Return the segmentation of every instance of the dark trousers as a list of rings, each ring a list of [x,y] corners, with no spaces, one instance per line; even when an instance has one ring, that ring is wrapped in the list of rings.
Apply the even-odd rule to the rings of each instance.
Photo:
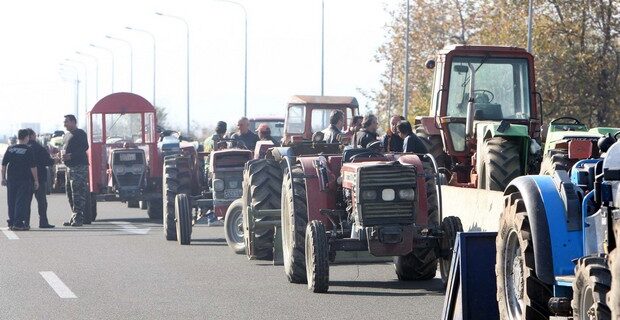
[[[47,181],[41,181],[38,189],[34,191],[34,196],[37,200],[39,219],[39,225],[48,225],[47,210],[48,206],[47,199]],[[30,224],[31,210],[31,206],[28,207],[28,213],[25,221],[28,226]]]
[[[25,225],[24,223],[29,214],[33,193],[33,184],[30,180],[18,181],[9,181],[7,183],[7,192],[9,217],[8,226],[17,226],[21,227]]]
[[[67,167],[66,178],[66,192],[71,209],[72,209],[73,214],[70,222],[83,222],[85,206],[86,206],[86,196],[89,195],[88,184],[88,165],[83,165],[81,166],[77,166]]]

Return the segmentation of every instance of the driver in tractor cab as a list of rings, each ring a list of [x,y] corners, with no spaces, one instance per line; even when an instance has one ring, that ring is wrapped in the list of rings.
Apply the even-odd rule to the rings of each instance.
[[[390,126],[387,131],[385,135],[383,136],[382,141],[383,148],[385,152],[403,152],[403,140],[398,133],[397,127],[405,118],[399,115],[393,115],[390,119]]]
[[[378,140],[377,127],[378,129],[378,121],[376,115],[369,114],[364,117],[362,124],[363,128],[357,133],[355,138],[357,146],[361,148],[365,148],[371,143]]]
[[[242,142],[242,144],[238,144],[238,146],[243,146],[249,150],[254,150],[256,143],[259,139],[257,135],[249,129],[249,121],[247,117],[241,117],[238,122],[237,127],[238,125],[238,131],[231,136],[231,138]]]
[[[266,123],[261,123],[258,127],[256,131],[258,135],[259,139],[259,141],[271,141],[274,145],[275,146],[279,146],[280,144],[279,142],[274,139],[271,135],[271,130],[268,124]]]
[[[409,121],[403,120],[395,127],[399,136],[403,142],[402,148],[402,152],[409,153],[425,154],[429,152],[419,137],[413,133],[412,127]]]
[[[344,124],[344,113],[340,110],[333,110],[330,115],[330,124],[328,128],[322,130],[324,136],[323,140],[327,143],[338,143],[337,136],[342,133],[341,129]]]
[[[222,121],[218,121],[216,126],[215,133],[209,137],[204,141],[204,152],[216,151],[220,149],[220,140],[224,138],[227,130],[227,126],[226,122]]]

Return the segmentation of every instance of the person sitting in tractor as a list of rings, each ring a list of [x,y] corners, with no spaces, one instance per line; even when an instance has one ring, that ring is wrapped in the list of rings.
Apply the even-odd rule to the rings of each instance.
[[[397,133],[397,127],[401,121],[405,120],[404,116],[395,115],[390,118],[390,126],[387,131],[387,133],[383,136],[382,140],[383,150],[386,152],[403,152],[403,140]]]
[[[364,117],[362,124],[363,128],[357,133],[355,138],[357,147],[366,148],[368,144],[378,140],[377,127],[378,129],[378,121],[376,115],[369,114]]]
[[[271,130],[268,124],[266,123],[261,123],[258,127],[256,131],[258,135],[259,139],[259,141],[269,141],[273,142],[274,146],[279,146],[280,144],[279,142],[274,139],[271,135]]]
[[[249,121],[247,117],[241,117],[238,122],[237,126],[239,130],[230,137],[243,143],[238,145],[239,147],[243,146],[249,150],[254,150],[256,143],[259,139],[257,135],[249,129]]]
[[[227,127],[227,126],[226,122],[222,121],[218,121],[217,125],[216,126],[215,133],[209,137],[205,139],[204,144],[204,152],[206,152],[217,151],[219,148],[219,144],[220,140],[224,138],[226,133]]]
[[[356,145],[356,141],[354,138],[357,132],[361,129],[362,125],[363,116],[352,116],[350,124],[345,133],[345,136],[348,137],[351,142],[351,144],[355,149]]]
[[[415,153],[424,154],[428,153],[427,147],[423,144],[422,140],[413,133],[412,127],[409,121],[403,120],[397,126],[397,131],[399,135],[403,142],[402,151],[408,153]]]
[[[344,113],[340,110],[333,110],[330,115],[330,125],[326,129],[322,130],[324,136],[323,140],[327,143],[338,143],[337,136],[342,133],[341,129],[344,124]]]

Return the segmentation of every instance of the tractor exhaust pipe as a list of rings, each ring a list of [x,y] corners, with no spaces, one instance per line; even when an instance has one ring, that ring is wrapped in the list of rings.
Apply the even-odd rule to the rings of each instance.
[[[466,124],[465,132],[467,138],[473,138],[474,131],[473,129],[473,125],[475,112],[475,108],[474,104],[475,100],[475,74],[476,70],[472,64],[468,63],[469,68],[471,72],[470,86],[468,104],[467,103]]]

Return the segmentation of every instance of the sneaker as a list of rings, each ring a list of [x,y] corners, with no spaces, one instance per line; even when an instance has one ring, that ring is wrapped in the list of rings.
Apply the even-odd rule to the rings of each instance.
[[[29,227],[27,226],[13,226],[13,231],[28,231],[29,229]]]
[[[72,224],[72,222],[68,221],[70,222],[65,222],[64,221],[63,226],[71,226]]]
[[[53,225],[48,223],[46,224],[40,224],[39,227],[41,229],[48,229],[55,228],[55,225]]]
[[[224,224],[221,220],[215,219],[213,220],[208,222],[207,226],[212,227],[219,226],[223,226]]]
[[[79,227],[83,226],[83,223],[78,221],[73,221],[75,222],[71,223],[71,226],[74,227]]]

